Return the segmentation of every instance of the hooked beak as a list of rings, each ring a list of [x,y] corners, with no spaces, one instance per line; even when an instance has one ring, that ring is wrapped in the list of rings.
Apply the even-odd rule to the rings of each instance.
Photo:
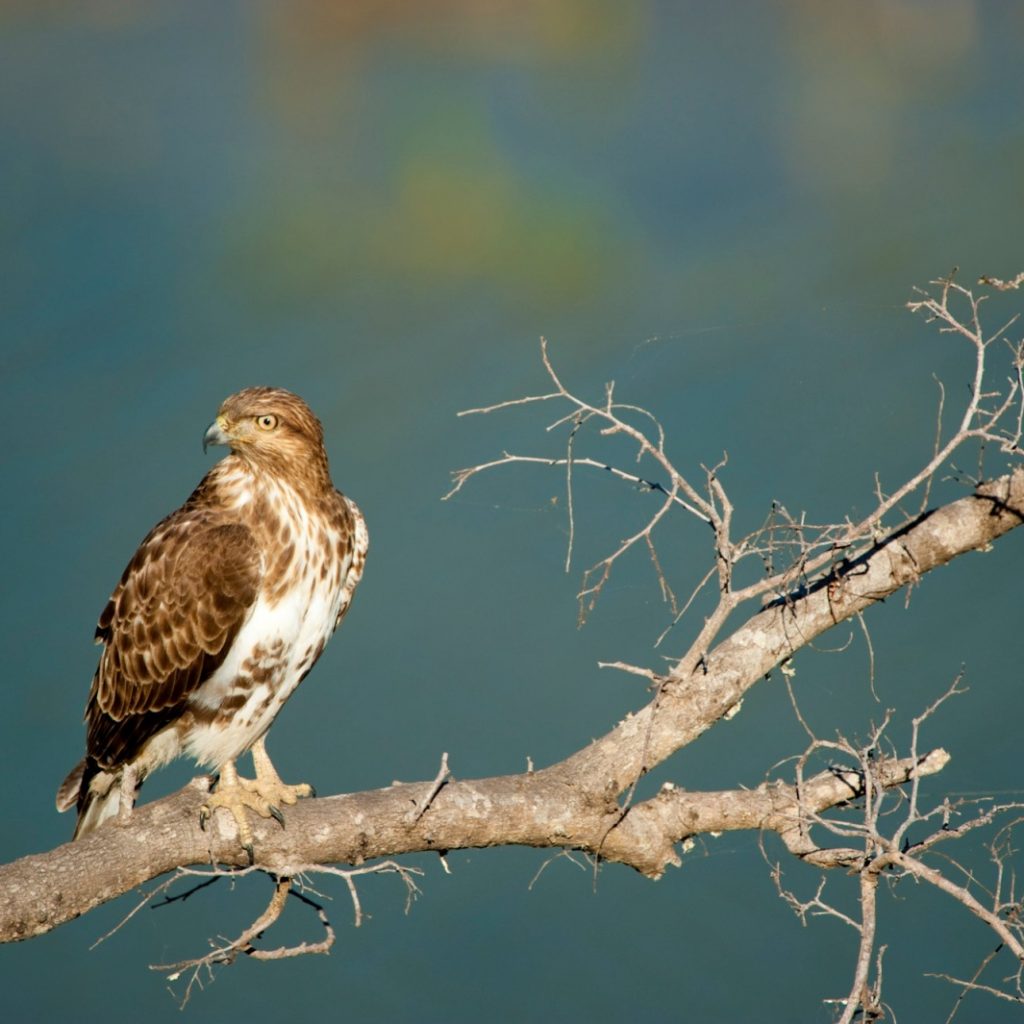
[[[205,434],[203,440],[203,449],[205,453],[210,445],[226,445],[230,444],[230,438],[225,430],[226,422],[223,416],[218,416],[218,418],[210,425]]]

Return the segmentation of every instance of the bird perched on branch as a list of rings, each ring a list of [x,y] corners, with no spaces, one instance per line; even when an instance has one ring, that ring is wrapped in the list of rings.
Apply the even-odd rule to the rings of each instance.
[[[151,530],[129,563],[99,619],[95,637],[103,649],[88,697],[86,754],[61,785],[57,797],[58,811],[78,805],[77,839],[112,817],[129,815],[139,786],[149,773],[183,753],[219,772],[219,779],[202,810],[203,822],[218,808],[227,808],[237,823],[240,840],[252,859],[252,832],[245,809],[281,819],[280,806],[312,793],[310,785],[284,785],[266,753],[263,738],[282,706],[315,663],[346,612],[363,571],[369,538],[359,508],[332,485],[320,422],[301,398],[283,389],[254,386],[227,398],[204,438],[204,445],[228,445],[231,452],[212,468],[185,503]],[[256,779],[239,778],[234,761],[251,748]]]

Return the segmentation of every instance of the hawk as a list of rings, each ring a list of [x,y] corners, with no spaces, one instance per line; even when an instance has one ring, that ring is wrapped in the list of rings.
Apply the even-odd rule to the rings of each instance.
[[[252,832],[245,809],[281,820],[279,806],[313,793],[310,785],[284,785],[266,753],[264,737],[282,706],[313,666],[349,607],[364,566],[369,539],[360,509],[332,486],[320,422],[300,397],[280,388],[252,387],[226,398],[202,443],[229,446],[231,452],[209,471],[185,503],[153,528],[130,561],[99,619],[95,638],[103,648],[88,697],[86,754],[57,791],[57,809],[78,808],[77,839],[114,816],[127,817],[144,777],[181,754],[218,771],[219,779],[201,812],[203,823],[219,806],[230,810],[237,823],[240,840],[252,859]],[[235,760],[251,748],[256,779],[239,778]]]

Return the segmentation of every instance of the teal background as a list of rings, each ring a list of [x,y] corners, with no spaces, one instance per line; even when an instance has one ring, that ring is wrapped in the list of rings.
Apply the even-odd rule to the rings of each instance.
[[[578,579],[651,509],[649,495],[578,472],[576,560],[566,576],[564,479],[537,467],[498,470],[442,504],[450,472],[501,452],[561,453],[546,407],[457,420],[457,410],[545,390],[537,339],[543,334],[567,383],[594,400],[612,378],[619,398],[657,412],[677,466],[695,477],[724,452],[739,533],[761,523],[773,498],[819,522],[870,509],[874,471],[892,488],[930,456],[939,376],[953,423],[970,378],[970,352],[903,310],[912,288],[961,265],[962,281],[1021,271],[1024,7],[998,2],[887,0],[861,4],[590,2],[177,2],[7,3],[0,5],[0,354],[4,401],[2,533],[5,785],[0,788],[0,858],[7,860],[66,841],[73,823],[53,810],[55,787],[82,752],[81,712],[96,659],[91,629],[124,564],[151,525],[182,501],[210,463],[199,443],[223,396],[251,383],[281,384],[302,394],[323,419],[335,482],[363,506],[373,539],[367,573],[347,623],[271,732],[269,748],[284,777],[336,793],[431,777],[444,750],[458,778],[513,772],[565,757],[647,700],[636,679],[595,667],[600,659],[660,666],[693,638],[701,610],[653,649],[670,616],[639,553],[618,568],[589,624],[576,630]],[[528,889],[547,852],[516,849],[452,853],[450,876],[424,857],[423,894],[406,917],[398,881],[370,878],[360,887],[370,919],[354,931],[343,886],[322,880],[339,937],[332,956],[226,969],[186,1009],[192,1021],[361,1019],[395,1021],[831,1020],[825,999],[847,994],[856,936],[831,919],[803,928],[775,894],[753,834],[707,838],[658,884],[615,866],[598,879],[559,859]],[[845,631],[796,660],[800,707],[822,735],[864,736],[886,707],[896,708],[895,740],[964,666],[970,691],[935,718],[924,739],[954,755],[927,793],[1020,795],[1020,536],[1011,535],[987,555],[970,555],[870,614],[879,702],[869,692],[865,645]],[[202,953],[208,936],[238,931],[263,907],[269,888],[258,878],[139,916],[95,951],[88,948],[132,907],[131,895],[43,938],[0,950],[4,1016],[11,1020],[181,1021],[175,1000],[146,965]],[[925,971],[969,976],[995,940],[948,899],[906,882],[880,901],[887,999],[902,1020],[944,1020],[957,992]],[[675,756],[641,792],[669,779],[690,789],[752,786],[805,743],[777,675],[751,692],[740,715]],[[710,565],[706,531],[683,519],[663,532],[661,553],[677,591],[685,595]],[[1016,1020],[1015,1008],[975,995],[957,1021]],[[181,762],[146,784],[148,800],[179,787],[193,770]],[[270,941],[318,936],[315,921],[296,911]],[[991,328],[1022,308],[1012,292],[989,303]],[[783,860],[789,881],[809,897],[817,876]],[[845,875],[831,881],[837,903],[849,909],[855,888]],[[629,459],[624,449],[584,435],[589,450]],[[978,845],[962,854],[979,872],[989,867]]]

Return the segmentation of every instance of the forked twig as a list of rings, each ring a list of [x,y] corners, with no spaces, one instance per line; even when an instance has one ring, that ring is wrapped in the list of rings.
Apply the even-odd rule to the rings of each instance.
[[[323,907],[294,886],[295,879],[307,874],[321,873],[340,877],[346,882],[353,908],[355,926],[359,928],[365,917],[355,880],[359,876],[383,873],[398,873],[407,887],[406,913],[419,892],[413,876],[422,875],[421,870],[404,866],[390,860],[377,864],[345,869],[327,865],[302,865],[295,870],[294,876],[270,875],[274,885],[270,900],[260,915],[234,939],[222,937],[210,941],[211,950],[204,955],[171,963],[150,965],[153,971],[167,972],[167,981],[172,983],[188,977],[180,1005],[184,1009],[196,987],[202,988],[214,979],[214,968],[233,964],[241,954],[257,960],[276,960],[328,953],[336,941],[336,934]],[[289,896],[313,910],[324,930],[324,939],[268,949],[254,945],[280,918]],[[129,919],[142,906],[183,876],[208,876],[204,885],[223,877],[238,877],[252,873],[270,874],[259,868],[252,866],[231,871],[182,869],[172,878],[154,889],[124,920]],[[186,898],[204,886],[199,885],[179,898]]]

